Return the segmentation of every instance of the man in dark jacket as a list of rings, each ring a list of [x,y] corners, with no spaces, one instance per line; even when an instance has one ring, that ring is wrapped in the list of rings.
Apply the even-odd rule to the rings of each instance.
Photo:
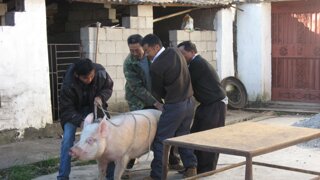
[[[189,133],[194,110],[194,103],[192,99],[193,92],[190,78],[186,62],[180,51],[176,48],[163,49],[161,40],[155,34],[149,34],[143,38],[142,45],[145,52],[148,57],[152,58],[152,63],[150,68],[152,87],[152,93],[156,99],[164,99],[163,111],[160,117],[155,138],[152,147],[154,154],[154,159],[152,160],[151,167],[152,168],[150,176],[145,178],[146,180],[155,179],[161,179],[162,169],[163,140],[176,136],[184,135]],[[179,148],[179,153],[183,163],[184,167],[188,169],[185,174],[185,177],[196,175],[196,167],[197,165],[196,158],[191,149]]]
[[[226,107],[227,98],[223,88],[220,83],[218,75],[214,69],[207,61],[197,54],[197,49],[195,44],[190,41],[184,41],[178,45],[188,64],[193,88],[194,92],[194,96],[199,103],[201,104],[197,107],[196,111],[193,124],[191,128],[191,133],[197,132],[219,127],[224,126],[225,123]],[[195,151],[195,156],[196,154],[198,162],[197,173],[203,173],[209,171],[215,170],[217,163],[219,155],[218,153],[212,153],[201,151]]]
[[[88,59],[80,59],[79,61],[69,67],[65,75],[60,93],[59,106],[61,124],[64,131],[61,145],[60,164],[59,173],[57,178],[58,180],[69,179],[69,175],[71,170],[71,157],[68,150],[72,147],[75,140],[75,134],[77,127],[82,127],[84,119],[88,114],[94,111],[94,105],[101,106],[106,110],[107,106],[107,100],[112,96],[113,81],[105,70],[104,67],[99,64],[92,63],[92,61]],[[102,117],[103,113],[99,110],[98,117]]]
[[[126,80],[125,89],[125,97],[128,103],[130,111],[138,110],[143,109],[156,109],[156,107],[160,107],[163,105],[159,101],[154,98],[151,93],[151,81],[150,70],[149,72],[151,62],[147,58],[144,54],[144,51],[141,45],[142,36],[138,34],[134,34],[129,36],[127,40],[128,45],[130,53],[125,60],[123,65],[123,69]],[[183,168],[180,164],[180,160],[178,156],[176,156],[174,152],[174,148],[171,148],[169,159],[169,169],[180,170]],[[129,168],[133,166],[134,161],[130,161],[130,162],[127,168]]]

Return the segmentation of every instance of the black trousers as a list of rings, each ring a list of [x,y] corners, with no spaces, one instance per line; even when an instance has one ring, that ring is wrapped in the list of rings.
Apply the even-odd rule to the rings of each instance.
[[[223,101],[217,101],[219,102],[212,103],[208,105],[200,104],[197,108],[196,110],[193,124],[191,128],[191,133],[193,133],[211,129],[221,127],[225,125],[226,107],[225,103],[221,102]],[[202,173],[214,170],[215,171],[219,156],[219,153],[215,153],[195,150],[194,152],[197,158],[198,162],[197,171],[198,173]],[[214,138],[216,137],[211,137]]]

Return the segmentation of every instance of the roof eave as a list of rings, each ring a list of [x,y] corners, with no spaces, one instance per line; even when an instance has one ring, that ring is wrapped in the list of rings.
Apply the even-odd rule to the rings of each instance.
[[[231,3],[223,2],[224,3],[218,2],[214,4],[212,3],[208,4],[190,3],[168,2],[140,2],[142,1],[136,2],[128,2],[128,0],[70,0],[73,2],[77,2],[96,3],[108,4],[127,5],[150,5],[155,6],[174,7],[201,7],[205,8],[222,7],[226,7],[231,5]]]

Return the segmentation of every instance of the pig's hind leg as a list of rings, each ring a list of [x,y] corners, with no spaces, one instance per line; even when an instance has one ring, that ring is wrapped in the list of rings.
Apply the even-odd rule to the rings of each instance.
[[[116,161],[116,163],[114,177],[115,180],[121,180],[121,177],[124,172],[125,169],[129,161],[129,157],[127,156],[123,156],[123,158],[121,159]]]

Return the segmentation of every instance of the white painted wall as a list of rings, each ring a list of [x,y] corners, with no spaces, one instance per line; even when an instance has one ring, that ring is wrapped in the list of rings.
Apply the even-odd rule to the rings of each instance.
[[[219,75],[221,80],[229,76],[234,76],[234,66],[233,45],[233,23],[235,15],[235,13],[234,8],[231,8],[227,9],[221,9],[221,10],[217,12],[214,22],[214,26],[216,31],[217,39],[216,49],[217,49],[216,53],[217,59],[217,67],[216,69]]]
[[[237,11],[237,38],[238,60],[238,72],[239,78],[244,84],[246,88],[248,95],[248,101],[267,101],[271,99],[271,3],[259,3],[255,4],[244,4],[237,7],[244,11]]]
[[[44,127],[46,123],[52,123],[49,75],[48,58],[47,45],[45,0],[25,0],[25,12],[21,12],[15,13],[15,26],[0,26],[0,86],[1,105],[0,110],[0,131],[6,129],[18,129],[23,131],[24,128],[30,127],[39,128]]]

